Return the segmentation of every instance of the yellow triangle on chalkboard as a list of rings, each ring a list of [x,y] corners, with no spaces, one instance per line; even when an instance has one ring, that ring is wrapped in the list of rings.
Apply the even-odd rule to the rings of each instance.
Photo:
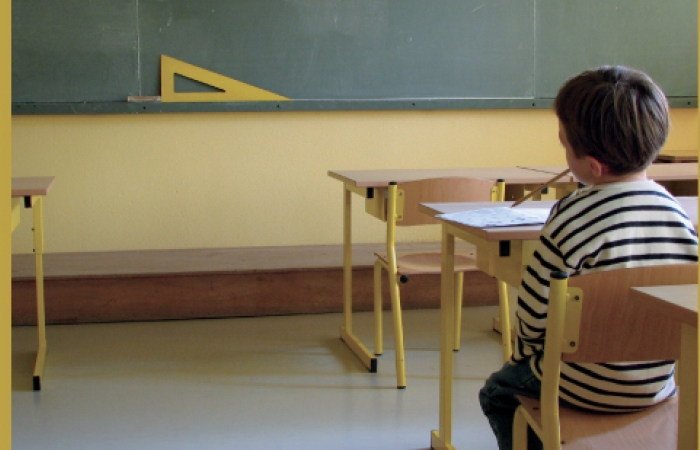
[[[271,92],[190,64],[165,55],[161,55],[161,102],[224,102],[247,101],[289,101],[290,99]],[[175,92],[175,78],[176,74],[219,89],[222,92]]]

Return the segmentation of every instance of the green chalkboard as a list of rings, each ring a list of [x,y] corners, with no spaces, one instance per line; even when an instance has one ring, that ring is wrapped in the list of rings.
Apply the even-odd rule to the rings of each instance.
[[[536,45],[537,51],[536,64],[540,69],[536,71],[537,96],[554,98],[563,80],[575,73],[585,69],[602,65],[618,64],[640,69],[651,75],[670,98],[697,97],[697,0],[654,1],[648,0],[538,0]]]
[[[675,106],[697,106],[697,2],[688,0],[566,0],[196,0],[12,0],[13,114],[276,110],[503,108],[548,108],[560,84],[571,74],[602,64],[627,64],[648,71],[661,85]],[[127,104],[126,97],[160,95],[160,57],[161,53],[292,99],[288,102],[190,103]],[[207,87],[178,76],[176,91],[207,91]]]
[[[138,0],[58,0],[12,0],[12,103],[103,102],[124,101],[127,95],[138,95],[140,80],[138,65],[138,53],[139,43],[137,13]]]

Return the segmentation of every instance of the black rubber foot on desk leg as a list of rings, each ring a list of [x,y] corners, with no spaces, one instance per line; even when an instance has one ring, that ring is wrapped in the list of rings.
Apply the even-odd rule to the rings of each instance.
[[[33,379],[33,390],[36,391],[40,391],[41,389],[41,378],[38,376],[34,376]]]
[[[397,389],[406,389],[406,386],[397,386]]]
[[[370,364],[370,370],[369,368],[370,373],[376,373],[377,371],[377,360],[376,358],[372,358]]]

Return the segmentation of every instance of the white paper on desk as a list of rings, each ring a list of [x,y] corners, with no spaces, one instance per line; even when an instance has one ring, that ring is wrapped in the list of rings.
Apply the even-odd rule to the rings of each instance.
[[[436,217],[453,222],[479,228],[484,228],[509,226],[544,224],[550,213],[550,209],[542,208],[523,208],[498,207],[494,208],[490,208],[451,213],[437,215]]]

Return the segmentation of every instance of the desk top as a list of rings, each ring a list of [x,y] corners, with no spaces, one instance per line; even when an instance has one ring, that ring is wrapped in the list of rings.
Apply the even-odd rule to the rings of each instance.
[[[387,187],[391,181],[400,183],[426,179],[460,177],[493,180],[504,179],[507,184],[541,184],[552,178],[552,173],[527,168],[515,167],[505,167],[501,168],[467,168],[445,169],[398,169],[376,170],[357,170],[329,171],[328,176],[357,187]],[[564,177],[561,181],[571,181]]]
[[[662,314],[673,319],[691,326],[697,327],[698,321],[698,284],[691,285],[680,285],[660,286],[638,287],[632,288],[630,295],[630,299],[636,301],[657,313]]]
[[[492,241],[515,240],[534,240],[539,239],[542,227],[542,224],[534,225],[525,225],[506,227],[478,228],[452,222],[447,222],[461,229],[467,230],[473,235],[486,240]],[[439,214],[451,213],[465,211],[489,208],[502,207],[509,207],[515,202],[511,201],[503,202],[480,202],[448,203],[422,203],[419,207],[419,211],[434,217]],[[557,201],[554,200],[547,200],[543,201],[528,201],[521,204],[516,208],[528,209],[526,208],[544,208],[551,209]]]
[[[540,184],[547,181],[557,174],[562,172],[567,166],[531,166],[492,168],[410,169],[360,170],[327,171],[329,176],[355,187],[387,187],[392,180],[399,183],[434,178],[461,177],[495,180],[504,179],[507,184]],[[692,180],[698,180],[698,162],[686,162],[671,164],[664,163],[652,164],[647,170],[648,177],[657,181]],[[577,182],[573,175],[563,177],[559,182]]]
[[[686,162],[698,162],[698,150],[670,150],[668,151],[663,151],[657,156],[656,161],[659,162],[673,163]]]
[[[687,180],[698,180],[698,162],[687,162],[685,163],[679,163],[669,164],[665,163],[653,164],[647,169],[647,174],[648,178],[658,181]]]
[[[24,177],[12,178],[12,197],[19,197],[39,195],[44,196],[48,194],[54,183],[56,177],[51,176],[47,177]]]
[[[652,164],[647,170],[647,177],[652,180],[659,181],[690,180],[698,180],[698,162],[680,162],[674,164],[662,163]],[[564,170],[568,166],[524,166],[521,168],[543,172],[554,175]],[[576,181],[574,176],[571,181]]]
[[[538,240],[543,225],[534,225],[505,227],[477,228],[451,222],[450,223],[458,228],[469,231],[474,236],[491,241],[516,240]],[[466,211],[486,208],[503,207],[510,207],[514,202],[509,201],[505,202],[480,202],[450,203],[421,203],[418,210],[433,217],[439,214]],[[697,228],[698,218],[698,197],[676,197],[684,210]],[[555,200],[546,200],[544,201],[528,201],[521,204],[516,208],[552,208],[556,202]]]

